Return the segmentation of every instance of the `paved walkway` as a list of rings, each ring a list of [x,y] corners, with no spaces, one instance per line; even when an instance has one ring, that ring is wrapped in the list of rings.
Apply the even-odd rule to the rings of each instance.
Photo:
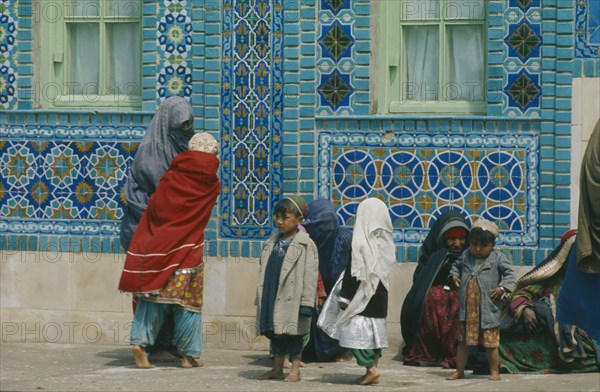
[[[200,368],[182,369],[177,364],[159,363],[156,369],[143,370],[135,368],[129,346],[79,345],[32,343],[0,343],[0,390],[5,391],[235,391],[382,391],[484,391],[488,392],[549,391],[600,391],[600,373],[573,375],[502,375],[502,380],[496,382],[488,381],[486,376],[472,375],[468,371],[466,379],[450,382],[444,379],[451,371],[438,368],[422,368],[405,366],[384,351],[384,356],[380,362],[382,377],[379,384],[371,386],[356,386],[351,383],[364,371],[353,362],[343,363],[312,363],[302,370],[302,382],[290,384],[279,381],[256,381],[256,377],[268,370],[272,363],[262,351],[205,350],[202,357],[206,365]]]

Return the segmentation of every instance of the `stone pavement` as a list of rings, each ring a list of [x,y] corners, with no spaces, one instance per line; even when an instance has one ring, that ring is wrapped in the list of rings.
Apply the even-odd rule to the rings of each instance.
[[[496,382],[488,381],[486,376],[467,373],[467,379],[450,382],[443,379],[451,371],[433,367],[428,368],[403,366],[390,352],[385,352],[380,364],[382,375],[380,383],[372,386],[356,386],[351,383],[364,372],[355,362],[339,363],[310,363],[307,368],[302,369],[303,380],[299,383],[289,384],[279,381],[256,381],[256,377],[269,369],[272,363],[265,352],[206,349],[202,356],[205,366],[200,368],[186,369],[179,368],[178,364],[158,363],[155,369],[143,370],[134,368],[130,347],[123,345],[87,345],[32,343],[2,343],[0,347],[0,390],[5,391],[243,391],[400,391],[498,391],[507,392],[530,391],[600,391],[600,373],[573,375],[502,375],[502,380]]]

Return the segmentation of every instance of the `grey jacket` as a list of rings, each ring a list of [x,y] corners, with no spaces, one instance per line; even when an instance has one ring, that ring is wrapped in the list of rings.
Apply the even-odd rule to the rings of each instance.
[[[459,299],[460,303],[459,316],[459,321],[465,321],[466,305],[466,293],[468,282],[473,275],[476,278],[481,291],[481,310],[480,317],[482,329],[491,329],[499,326],[500,322],[500,316],[504,301],[500,299],[493,301],[490,296],[490,291],[494,288],[500,286],[512,292],[516,279],[514,268],[511,261],[503,254],[499,251],[494,249],[478,270],[475,265],[475,261],[471,255],[470,250],[466,249],[461,256],[454,264],[450,272],[450,277],[460,277]]]
[[[318,255],[316,246],[307,233],[300,230],[296,235],[286,252],[280,274],[277,296],[275,302],[273,320],[275,334],[298,335],[304,335],[310,332],[311,317],[299,317],[300,306],[315,307],[316,303],[318,271]],[[270,254],[277,238],[273,237],[264,246],[261,254],[256,303],[257,307],[257,330],[260,325],[260,319],[264,277]]]

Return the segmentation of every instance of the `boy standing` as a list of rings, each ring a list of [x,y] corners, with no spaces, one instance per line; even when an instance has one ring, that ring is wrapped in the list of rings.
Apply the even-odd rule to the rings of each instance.
[[[318,266],[318,255],[316,246],[305,231],[300,231],[298,227],[307,211],[307,205],[303,198],[295,196],[282,199],[275,206],[274,217],[279,233],[272,237],[263,248],[260,260],[260,268],[257,295],[257,333],[271,339],[271,346],[275,357],[273,369],[260,376],[259,380],[272,379],[283,379],[283,365],[286,354],[292,363],[291,371],[284,381],[291,382],[301,381],[300,368],[304,336],[310,332],[311,317],[316,301]]]
[[[498,235],[498,227],[492,222],[481,218],[474,223],[470,235],[470,247],[452,267],[450,274],[459,290],[459,320],[462,326],[457,353],[457,370],[446,379],[453,380],[463,378],[469,351],[469,346],[483,345],[487,352],[490,365],[490,380],[500,380],[499,367],[499,334],[500,314],[503,306],[502,299],[504,295],[513,290],[515,283],[515,274],[512,263],[508,260],[506,256],[494,248],[495,242]]]

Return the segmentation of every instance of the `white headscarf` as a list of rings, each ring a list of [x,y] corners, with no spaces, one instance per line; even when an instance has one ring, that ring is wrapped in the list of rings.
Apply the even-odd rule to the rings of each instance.
[[[201,132],[203,133],[198,133],[193,136],[188,143],[188,149],[193,151],[197,151],[209,153],[216,154],[218,153],[219,145],[217,140],[210,134],[206,132]]]
[[[352,246],[351,275],[360,281],[360,285],[355,295],[338,322],[340,323],[363,311],[376,290],[380,281],[389,291],[389,272],[396,261],[395,254],[395,247],[392,235],[393,229],[387,206],[380,200],[376,198],[369,198],[360,203],[357,210],[355,226],[353,231]]]

